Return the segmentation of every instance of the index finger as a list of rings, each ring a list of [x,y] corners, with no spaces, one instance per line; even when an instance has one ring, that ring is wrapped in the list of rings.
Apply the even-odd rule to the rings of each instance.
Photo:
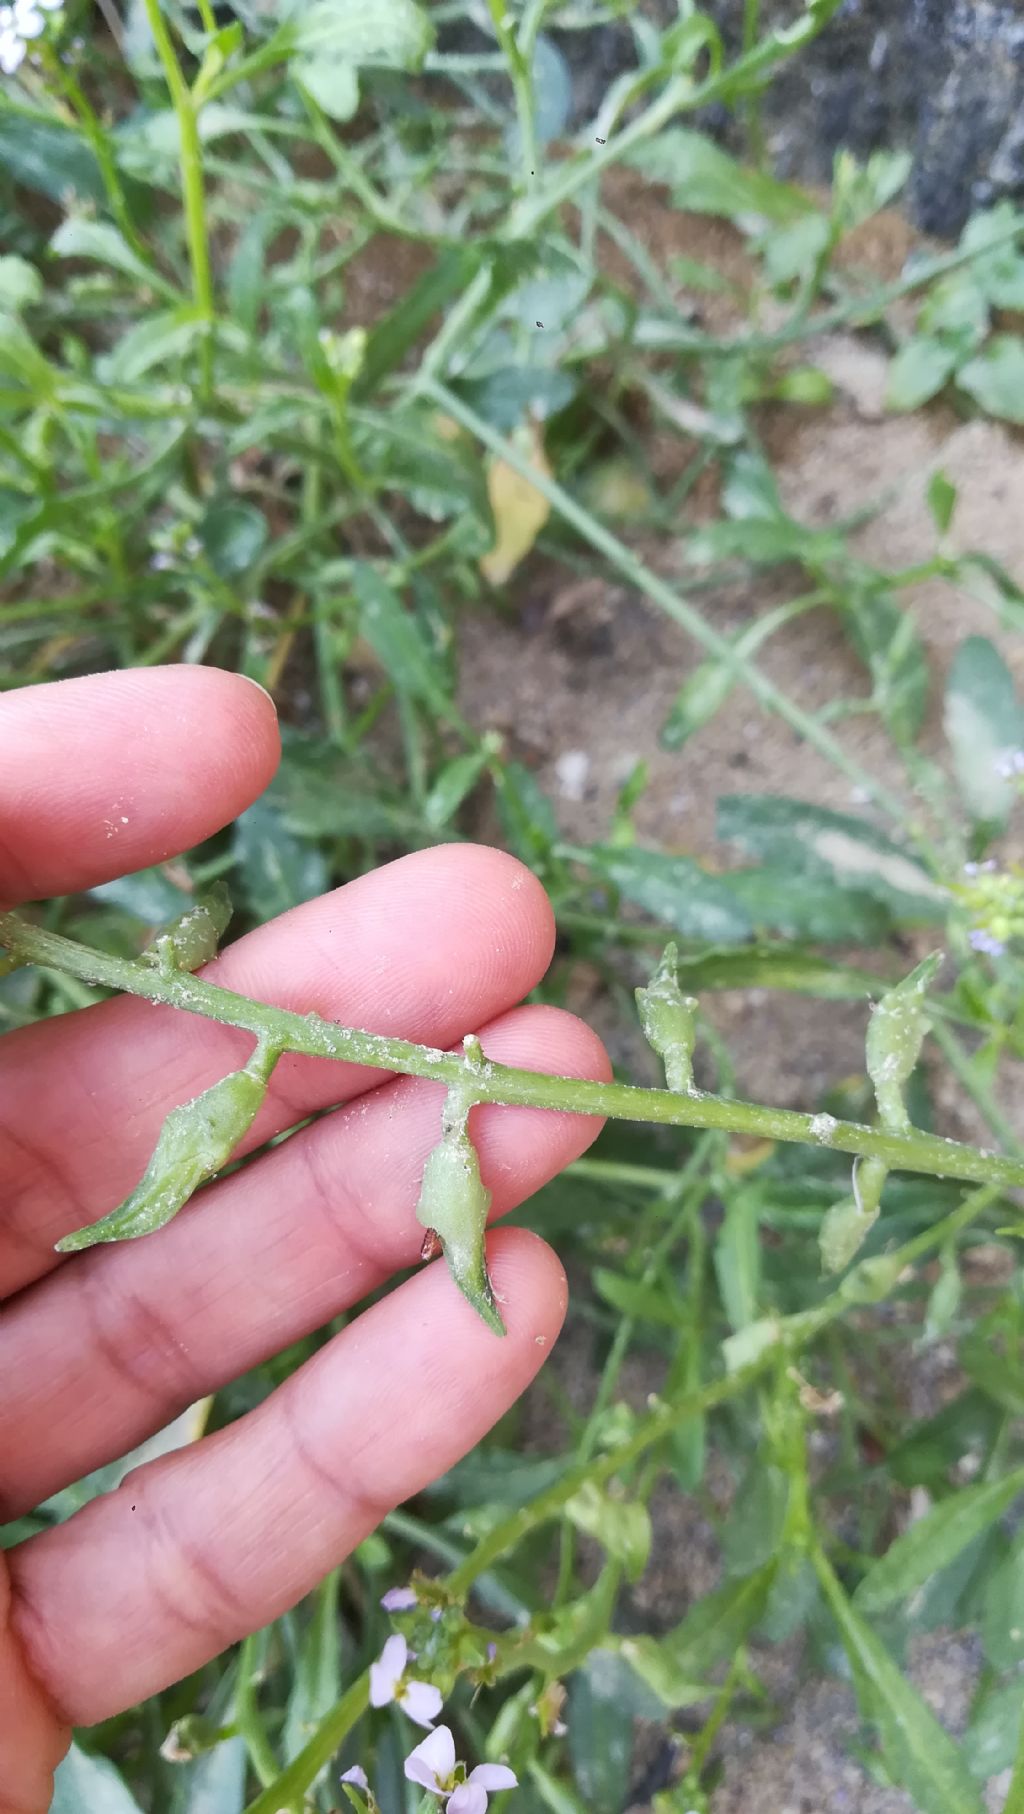
[[[25,689],[0,699],[0,902],[8,905],[78,891],[178,855],[229,823],[264,790],[278,765],[280,746],[274,703],[261,687],[241,676],[218,669],[179,665],[109,672]]]

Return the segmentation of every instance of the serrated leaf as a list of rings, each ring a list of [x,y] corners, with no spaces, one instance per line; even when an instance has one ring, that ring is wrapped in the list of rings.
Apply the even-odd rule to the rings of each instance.
[[[824,1556],[817,1552],[815,1562],[821,1584],[837,1624],[851,1667],[863,1712],[877,1727],[888,1765],[897,1783],[906,1788],[919,1806],[930,1814],[983,1814],[981,1801],[959,1750],[893,1660],[878,1637],[847,1598]]]
[[[870,1568],[857,1589],[853,1602],[861,1612],[877,1613],[910,1595],[934,1574],[954,1560],[963,1548],[1004,1514],[1024,1488],[1024,1467],[1001,1479],[961,1489],[933,1508],[894,1541],[887,1552]]]
[[[677,206],[691,212],[719,215],[732,219],[751,215],[777,221],[789,221],[813,209],[811,199],[797,188],[742,165],[702,132],[680,127],[666,130],[629,153],[623,161],[642,171],[649,181],[670,186]]]
[[[959,789],[967,809],[975,823],[998,828],[1006,823],[1016,792],[1012,779],[999,774],[999,763],[1024,742],[1024,715],[1017,700],[1013,677],[995,646],[985,638],[976,635],[965,640],[958,649],[950,669],[946,688],[944,721]]]
[[[866,821],[800,801],[772,795],[726,795],[717,802],[717,831],[721,839],[738,843],[750,853],[779,865],[788,862],[807,871],[827,874],[837,886],[870,894],[904,920],[934,921],[945,917],[946,895],[909,854]]]

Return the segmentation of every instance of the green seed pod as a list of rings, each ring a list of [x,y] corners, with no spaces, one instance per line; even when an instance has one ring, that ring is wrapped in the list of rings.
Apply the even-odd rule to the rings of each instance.
[[[227,888],[219,881],[195,902],[181,917],[162,932],[142,954],[145,960],[156,965],[164,976],[179,971],[193,972],[214,957],[232,913],[232,905]]]
[[[854,1162],[852,1182],[854,1194],[832,1205],[824,1219],[818,1236],[823,1269],[827,1274],[843,1271],[859,1250],[878,1217],[882,1190],[889,1170],[880,1159],[873,1157],[858,1157]]]
[[[677,948],[673,942],[666,946],[663,956],[648,985],[635,991],[642,1029],[649,1044],[664,1063],[668,1088],[679,1093],[693,1093],[692,1060],[696,1034],[697,999],[682,994],[677,979]]]
[[[900,983],[886,993],[873,1008],[868,1027],[866,1045],[867,1069],[875,1090],[881,1122],[890,1131],[907,1132],[910,1124],[902,1093],[904,1085],[914,1071],[929,1024],[924,1009],[926,992],[943,960],[943,953],[933,953],[920,964]]]
[[[493,1293],[486,1265],[484,1239],[491,1194],[482,1183],[477,1152],[465,1127],[467,1109],[464,1105],[452,1118],[457,1125],[446,1124],[441,1140],[426,1161],[416,1214],[419,1222],[440,1240],[453,1281],[489,1327],[499,1336],[506,1333]]]
[[[64,1237],[56,1246],[59,1253],[73,1252],[98,1243],[134,1238],[151,1232],[171,1220],[200,1185],[222,1168],[252,1124],[265,1098],[270,1075],[279,1053],[260,1045],[247,1067],[223,1078],[202,1094],[171,1111],[162,1128],[152,1157],[140,1184],[124,1203],[103,1218]]]

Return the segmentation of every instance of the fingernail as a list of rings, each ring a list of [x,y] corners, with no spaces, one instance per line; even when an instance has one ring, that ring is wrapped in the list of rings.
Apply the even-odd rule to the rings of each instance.
[[[276,713],[276,703],[268,689],[250,675],[242,673],[239,673],[237,677],[244,680],[261,692],[270,703]]]

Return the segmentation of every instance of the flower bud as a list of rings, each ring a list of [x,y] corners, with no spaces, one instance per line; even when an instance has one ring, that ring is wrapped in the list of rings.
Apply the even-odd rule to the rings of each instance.
[[[164,975],[179,971],[193,972],[216,955],[219,941],[231,918],[232,906],[229,894],[223,883],[216,883],[179,918],[163,931],[142,954],[145,960],[156,965]]]
[[[124,1203],[103,1218],[72,1233],[57,1243],[57,1252],[68,1253],[99,1243],[127,1239],[150,1233],[172,1219],[200,1185],[222,1168],[250,1127],[266,1096],[270,1075],[279,1053],[260,1045],[247,1067],[223,1078],[196,1098],[172,1110],[162,1127],[152,1158],[139,1185]]]
[[[696,1035],[697,999],[682,994],[677,980],[677,950],[674,942],[665,947],[663,956],[648,985],[635,991],[642,1029],[648,1042],[664,1064],[668,1089],[682,1093],[693,1092],[692,1058]]]
[[[856,1255],[878,1217],[881,1193],[889,1170],[884,1162],[874,1157],[857,1157],[853,1167],[853,1195],[833,1204],[824,1218],[819,1235],[819,1242],[823,1269],[827,1274],[842,1271]]]
[[[868,1028],[866,1046],[867,1069],[875,1090],[881,1122],[889,1131],[906,1132],[911,1126],[902,1095],[903,1086],[913,1072],[929,1025],[924,1010],[926,992],[943,960],[942,953],[932,953],[901,982],[883,996],[872,1010]]]
[[[439,1237],[453,1282],[496,1334],[505,1335],[505,1328],[496,1304],[486,1266],[484,1239],[491,1194],[482,1183],[477,1152],[465,1126],[466,1109],[446,1130],[426,1161],[416,1215],[420,1223]]]

